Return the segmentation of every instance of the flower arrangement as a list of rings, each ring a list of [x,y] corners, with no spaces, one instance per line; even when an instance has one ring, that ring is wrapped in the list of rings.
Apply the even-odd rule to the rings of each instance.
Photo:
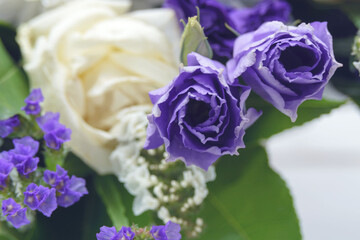
[[[14,28],[7,24],[0,24],[0,201],[2,206],[0,235],[7,239],[84,239],[115,240],[246,239],[252,240],[271,239],[301,239],[300,227],[290,193],[281,177],[273,171],[269,165],[263,142],[274,134],[309,121],[340,106],[346,102],[327,99],[326,90],[330,85],[359,104],[359,91],[350,90],[359,84],[358,74],[360,58],[359,37],[352,33],[351,37],[356,39],[344,52],[336,48],[342,39],[332,34],[333,26],[325,20],[304,22],[294,20],[302,17],[296,1],[274,0],[263,0],[250,4],[245,1],[203,0],[173,0],[140,2],[128,0],[36,1],[37,7],[33,17]],[[355,15],[344,7],[342,14]],[[351,75],[346,84],[338,80]],[[145,9],[134,9],[131,5],[140,6]],[[347,23],[355,27],[349,19]]]

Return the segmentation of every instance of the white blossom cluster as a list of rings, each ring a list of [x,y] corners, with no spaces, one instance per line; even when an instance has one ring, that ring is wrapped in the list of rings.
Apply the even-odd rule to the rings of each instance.
[[[138,106],[125,109],[118,115],[122,117],[118,125],[111,130],[118,136],[116,150],[111,153],[111,160],[114,171],[118,178],[125,186],[129,193],[135,196],[133,207],[133,211],[136,216],[148,210],[157,210],[158,217],[165,222],[170,220],[184,225],[184,219],[172,217],[176,214],[171,214],[168,207],[180,202],[179,213],[185,213],[197,206],[201,205],[208,194],[207,182],[215,180],[216,176],[214,166],[210,167],[207,172],[202,169],[195,166],[186,167],[182,162],[181,165],[182,171],[177,172],[175,177],[172,175],[171,179],[164,178],[164,174],[169,170],[176,168],[179,162],[167,162],[166,159],[168,154],[164,151],[164,147],[154,150],[144,150],[143,148],[146,136],[147,115],[151,110],[151,106]],[[196,230],[200,231],[198,225]],[[202,220],[197,220],[198,224]]]

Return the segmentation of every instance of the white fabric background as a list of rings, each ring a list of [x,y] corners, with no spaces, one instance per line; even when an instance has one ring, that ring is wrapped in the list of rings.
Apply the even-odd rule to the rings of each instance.
[[[292,193],[302,229],[304,240],[360,240],[360,110],[355,104],[351,103],[332,111],[329,115],[325,115],[300,127],[296,127],[274,136],[266,144],[271,165],[286,181]]]

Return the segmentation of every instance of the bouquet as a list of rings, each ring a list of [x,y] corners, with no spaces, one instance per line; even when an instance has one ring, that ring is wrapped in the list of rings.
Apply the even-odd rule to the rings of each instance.
[[[299,223],[289,190],[279,175],[269,166],[264,142],[273,135],[312,120],[349,101],[360,104],[360,39],[356,34],[358,15],[353,9],[356,4],[288,0],[233,1],[215,0],[168,0],[162,1],[116,0],[32,1],[34,11],[25,10],[29,2],[11,1],[15,10],[0,26],[0,200],[1,208],[0,239],[80,239],[119,240],[239,239],[260,240],[264,239],[289,240],[302,239]],[[333,100],[327,89],[339,92],[346,96],[343,101]],[[17,11],[27,11],[27,19],[14,19]],[[337,9],[336,14],[326,15],[330,8]],[[335,26],[334,19],[346,19]]]

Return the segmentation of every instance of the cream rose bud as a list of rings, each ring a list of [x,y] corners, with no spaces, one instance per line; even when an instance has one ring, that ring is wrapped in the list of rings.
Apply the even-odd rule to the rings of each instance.
[[[136,110],[143,111],[152,107],[148,94],[149,91],[162,87],[172,80],[178,73],[178,63],[180,32],[174,13],[168,9],[154,9],[138,11],[128,13],[130,2],[123,0],[89,0],[85,1],[72,1],[42,15],[21,26],[18,33],[18,38],[25,60],[25,69],[30,77],[31,87],[42,89],[45,99],[43,107],[45,111],[61,112],[61,122],[73,130],[72,139],[69,145],[73,151],[95,170],[102,174],[114,172],[109,158],[112,152],[122,144],[119,140],[119,127],[124,116],[125,109],[131,107]],[[121,134],[132,134],[132,131],[121,131]],[[132,136],[121,136],[121,139],[131,139]]]

